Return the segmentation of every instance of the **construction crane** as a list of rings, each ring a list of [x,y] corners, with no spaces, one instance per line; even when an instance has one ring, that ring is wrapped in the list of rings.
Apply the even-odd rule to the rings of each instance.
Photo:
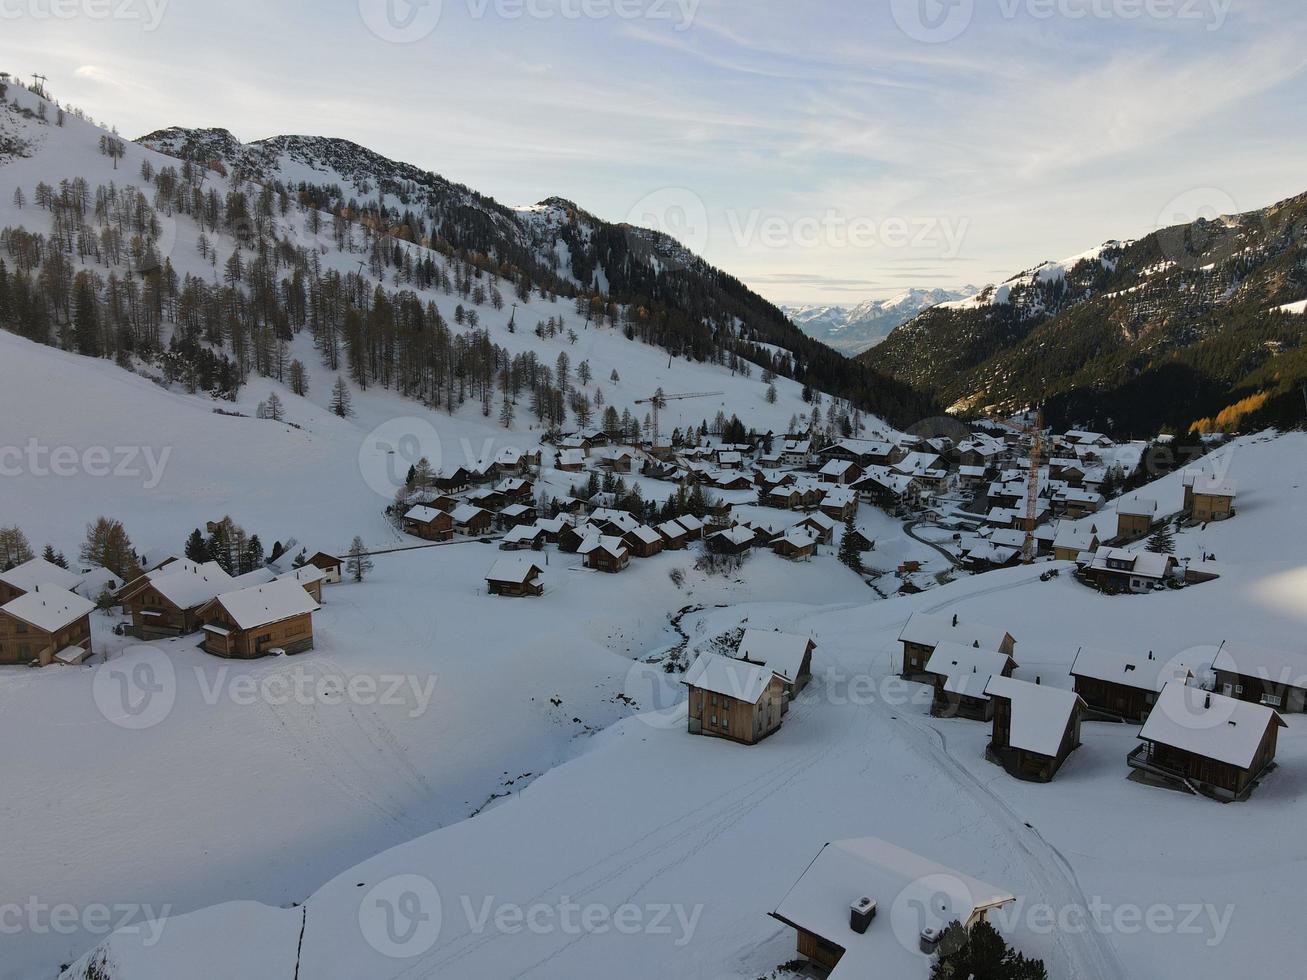
[[[659,443],[660,435],[660,411],[665,408],[667,402],[724,395],[722,391],[693,393],[666,394],[660,389],[647,398],[635,400],[635,405],[647,404],[652,406],[653,432],[653,442],[655,446]]]

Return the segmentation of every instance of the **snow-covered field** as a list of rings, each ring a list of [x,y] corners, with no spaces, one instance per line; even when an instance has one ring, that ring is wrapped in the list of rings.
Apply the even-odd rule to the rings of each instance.
[[[1307,744],[1300,716],[1281,737],[1278,768],[1248,802],[1227,806],[1126,780],[1125,754],[1137,743],[1135,727],[1085,723],[1083,743],[1051,785],[1020,784],[983,759],[987,725],[931,718],[918,688],[891,682],[899,629],[914,610],[948,612],[1008,629],[1017,637],[1018,676],[1066,687],[1066,670],[1081,644],[1200,659],[1228,637],[1299,651],[1307,619],[1306,516],[1307,436],[1243,438],[1220,452],[1241,489],[1240,514],[1231,522],[1179,535],[1180,553],[1215,552],[1225,572],[1219,581],[1178,592],[1109,599],[1062,577],[1047,583],[1025,567],[964,580],[912,599],[868,602],[860,591],[768,597],[756,558],[747,587],[683,621],[694,648],[743,624],[809,633],[819,642],[815,682],[774,737],[751,748],[685,734],[683,707],[641,714],[579,743],[583,751],[498,806],[362,862],[318,889],[300,912],[231,904],[167,922],[156,945],[130,934],[111,939],[106,954],[131,978],[171,977],[198,960],[216,977],[282,975],[299,953],[302,977],[759,977],[792,958],[792,934],[766,916],[825,841],[874,833],[1009,890],[1021,900],[1005,928],[1018,947],[1045,958],[1054,977],[1222,976],[1245,969],[1253,956],[1262,975],[1294,974],[1302,952],[1295,936],[1300,885],[1295,830],[1307,785]],[[343,662],[340,617],[365,616],[367,595],[396,574],[388,565],[326,621],[327,657]],[[391,906],[428,919],[410,934],[375,917]],[[664,577],[649,562],[636,577],[600,583],[621,590]],[[537,721],[568,739],[567,705]],[[1098,910],[1104,930],[1075,929],[1079,910]],[[184,753],[167,770],[193,780],[203,776]],[[1073,928],[1045,928],[1045,902]],[[263,766],[228,760],[240,782]],[[574,907],[597,910],[589,928],[576,925]],[[622,666],[595,652],[597,674]],[[656,643],[653,616],[646,632],[628,645]],[[620,909],[629,917],[622,929],[602,916]],[[525,604],[529,616],[559,600]],[[54,677],[61,688],[86,671]],[[804,575],[783,578],[801,590]],[[353,650],[351,665],[371,657]],[[572,646],[568,658],[592,656]]]

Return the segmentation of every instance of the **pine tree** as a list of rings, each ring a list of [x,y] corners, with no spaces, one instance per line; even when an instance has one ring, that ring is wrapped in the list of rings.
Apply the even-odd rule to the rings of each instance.
[[[270,395],[266,403],[266,417],[271,420],[280,422],[284,420],[284,405],[277,394],[273,391]]]
[[[360,536],[355,536],[347,553],[346,572],[356,582],[361,582],[364,578],[373,568],[373,564],[366,552],[366,548]]]
[[[857,532],[855,513],[851,510],[844,522],[843,533],[838,553],[838,560],[856,572],[861,572],[862,568],[861,554],[855,545],[855,536]]]
[[[208,547],[199,529],[193,530],[187,539],[184,550],[184,556],[191,561],[200,564],[210,560],[210,555]]]
[[[514,411],[512,403],[506,392],[503,398],[499,415],[499,421],[502,426],[507,429],[511,429],[514,421]]]
[[[352,400],[349,388],[343,377],[338,376],[333,388],[329,408],[333,413],[342,418],[353,417]]]
[[[242,566],[245,573],[264,567],[265,563],[264,550],[257,534],[249,538],[243,557]]]
[[[1166,523],[1158,527],[1148,540],[1147,549],[1150,553],[1171,555],[1175,549],[1174,536],[1170,524]]]

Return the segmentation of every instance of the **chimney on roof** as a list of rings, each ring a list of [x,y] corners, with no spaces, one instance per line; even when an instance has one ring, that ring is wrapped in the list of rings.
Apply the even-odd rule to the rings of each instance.
[[[1041,685],[1042,681],[1041,676],[1037,675],[1035,681],[1036,686]]]
[[[1154,660],[1154,655],[1153,651],[1149,650],[1148,658],[1150,661]]]
[[[1211,705],[1211,697],[1209,692],[1205,698],[1204,709],[1210,709]]]
[[[850,906],[850,927],[856,934],[865,934],[877,911],[877,903],[868,897],[863,897]]]
[[[959,622],[957,614],[955,613],[952,618],[952,625],[955,629],[957,627]]]

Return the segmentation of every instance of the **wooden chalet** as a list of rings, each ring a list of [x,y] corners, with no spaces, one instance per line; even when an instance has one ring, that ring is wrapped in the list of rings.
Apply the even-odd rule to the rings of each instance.
[[[515,526],[509,529],[501,540],[499,546],[501,551],[541,550],[548,539],[544,529],[534,524],[525,524]]]
[[[829,980],[867,980],[871,978],[924,980],[931,975],[935,954],[948,927],[955,921],[969,931],[991,911],[1016,902],[1014,895],[875,837],[835,841],[824,845],[770,916],[796,931],[798,954],[812,965],[800,975],[825,977]],[[941,882],[947,885],[947,892],[941,895]]]
[[[343,573],[344,561],[339,557],[319,551],[307,559],[307,563],[322,570],[324,574],[323,584],[340,584],[343,580]]]
[[[741,638],[736,654],[737,659],[766,667],[785,679],[788,700],[792,700],[808,685],[812,676],[812,658],[817,646],[812,637],[767,630],[747,629]]]
[[[215,561],[199,564],[188,560],[175,562],[149,573],[124,586],[117,596],[124,613],[131,619],[131,633],[142,640],[187,635],[200,629],[202,622],[199,614],[202,607],[222,593],[237,590],[238,584]]]
[[[1162,587],[1177,566],[1177,562],[1174,556],[1145,551],[1131,552],[1119,547],[1101,547],[1084,563],[1083,572],[1086,578],[1103,590],[1143,594]]]
[[[1150,536],[1154,524],[1157,519],[1158,503],[1153,499],[1131,498],[1118,501],[1116,507],[1118,518],[1117,541],[1126,543]]]
[[[496,562],[486,576],[487,592],[492,595],[514,597],[543,596],[544,588],[542,580],[543,568],[528,559],[519,558],[511,559],[505,558]]]
[[[232,659],[254,659],[278,650],[291,654],[310,650],[313,646],[312,616],[320,607],[298,582],[287,580],[277,580],[270,583],[220,595],[209,602],[199,611],[204,637],[202,648],[212,655]]]
[[[818,512],[806,516],[797,523],[795,527],[808,530],[816,539],[818,543],[828,545],[832,543],[837,523],[825,514]]]
[[[518,477],[511,477],[496,484],[493,488],[506,502],[530,503],[534,496],[534,483],[530,480]]]
[[[582,472],[585,468],[586,452],[580,448],[567,448],[559,450],[555,464],[556,469],[563,472]]]
[[[1128,763],[1144,781],[1155,779],[1227,802],[1246,799],[1262,778],[1274,767],[1279,728],[1288,727],[1275,709],[1190,687],[1176,680],[1168,683],[1138,737],[1144,743],[1128,755]]]
[[[796,525],[775,539],[771,544],[772,551],[781,557],[794,561],[809,561],[816,554],[817,546],[817,539],[811,532]]]
[[[708,535],[706,539],[706,546],[711,553],[727,555],[740,555],[749,552],[753,547],[755,540],[754,530],[739,524]]]
[[[1207,476],[1186,478],[1184,489],[1184,511],[1194,521],[1200,523],[1225,520],[1235,515],[1236,490],[1232,483]]]
[[[1016,778],[1038,782],[1051,781],[1073,750],[1079,747],[1081,722],[1086,708],[1085,702],[1073,691],[1051,687],[999,675],[991,675],[985,690],[994,706],[991,739],[985,754]]]
[[[846,486],[852,485],[862,478],[864,472],[861,466],[851,460],[843,459],[830,459],[818,472],[818,477],[829,482]]]
[[[640,558],[653,558],[664,550],[664,541],[662,535],[656,530],[645,525],[638,525],[620,537],[633,555]]]
[[[1016,640],[1003,629],[965,621],[956,616],[938,615],[918,612],[912,615],[898,637],[903,646],[902,676],[907,679],[922,678],[928,660],[940,643],[945,642],[996,651],[1010,655],[1014,654]]]
[[[819,505],[820,512],[831,519],[841,523],[856,514],[858,505],[857,495],[852,489],[842,487],[827,491]]]
[[[490,531],[494,520],[494,514],[490,511],[471,504],[462,504],[451,513],[454,529],[458,533],[470,536],[484,535]]]
[[[1188,667],[1173,660],[1165,663],[1155,658],[1151,651],[1145,655],[1129,654],[1094,648],[1080,648],[1070,669],[1075,691],[1084,701],[1093,717],[1139,724],[1147,719],[1164,687],[1174,679],[1185,684],[1193,675]]]
[[[629,567],[631,553],[622,538],[605,535],[600,535],[586,539],[577,552],[584,558],[585,567],[590,569],[607,573],[617,573]]]
[[[325,579],[325,573],[320,569],[308,564],[277,576],[277,580],[291,580],[300,584],[315,602],[322,604],[322,590]]]
[[[500,510],[496,516],[496,522],[500,529],[506,530],[523,525],[532,525],[536,520],[538,515],[535,506],[524,503],[512,503]]]
[[[448,541],[454,537],[454,520],[450,513],[420,504],[408,510],[403,517],[403,524],[405,532],[429,541]]]
[[[675,519],[676,523],[682,526],[686,530],[687,536],[691,541],[699,540],[703,537],[704,525],[700,519],[692,515],[686,514]]]
[[[74,590],[82,583],[82,577],[62,567],[40,558],[35,558],[0,573],[0,604],[6,603],[36,589],[38,586],[47,585],[70,591]]]
[[[747,475],[738,471],[721,471],[713,475],[712,484],[715,488],[722,490],[745,491],[753,489],[753,482]]]
[[[716,654],[702,654],[686,673],[682,682],[688,689],[688,730],[690,734],[724,738],[748,745],[755,744],[781,727],[786,705],[786,680],[767,667]]]
[[[682,550],[688,546],[690,539],[688,531],[679,523],[673,519],[657,525],[656,530],[663,539],[664,549],[669,551]]]
[[[559,532],[557,543],[560,551],[567,553],[578,553],[583,546],[591,539],[600,536],[599,530],[588,525],[572,525],[564,528]]]
[[[470,471],[464,467],[460,466],[450,471],[443,471],[435,476],[432,481],[432,485],[438,489],[449,492],[456,492],[464,490],[472,483]]]
[[[1257,647],[1247,643],[1227,641],[1223,643],[1212,665],[1217,681],[1216,689],[1226,696],[1271,707],[1283,713],[1301,713],[1307,710],[1307,655]]]
[[[949,718],[961,717],[979,721],[990,721],[994,713],[994,703],[985,690],[993,676],[1010,677],[1017,665],[1009,654],[946,642],[942,642],[936,648],[924,668],[934,687],[931,712],[933,716]]]
[[[68,664],[81,663],[92,651],[90,615],[96,605],[91,601],[55,584],[38,584],[0,605],[0,664],[37,664],[44,666],[57,662]]]

